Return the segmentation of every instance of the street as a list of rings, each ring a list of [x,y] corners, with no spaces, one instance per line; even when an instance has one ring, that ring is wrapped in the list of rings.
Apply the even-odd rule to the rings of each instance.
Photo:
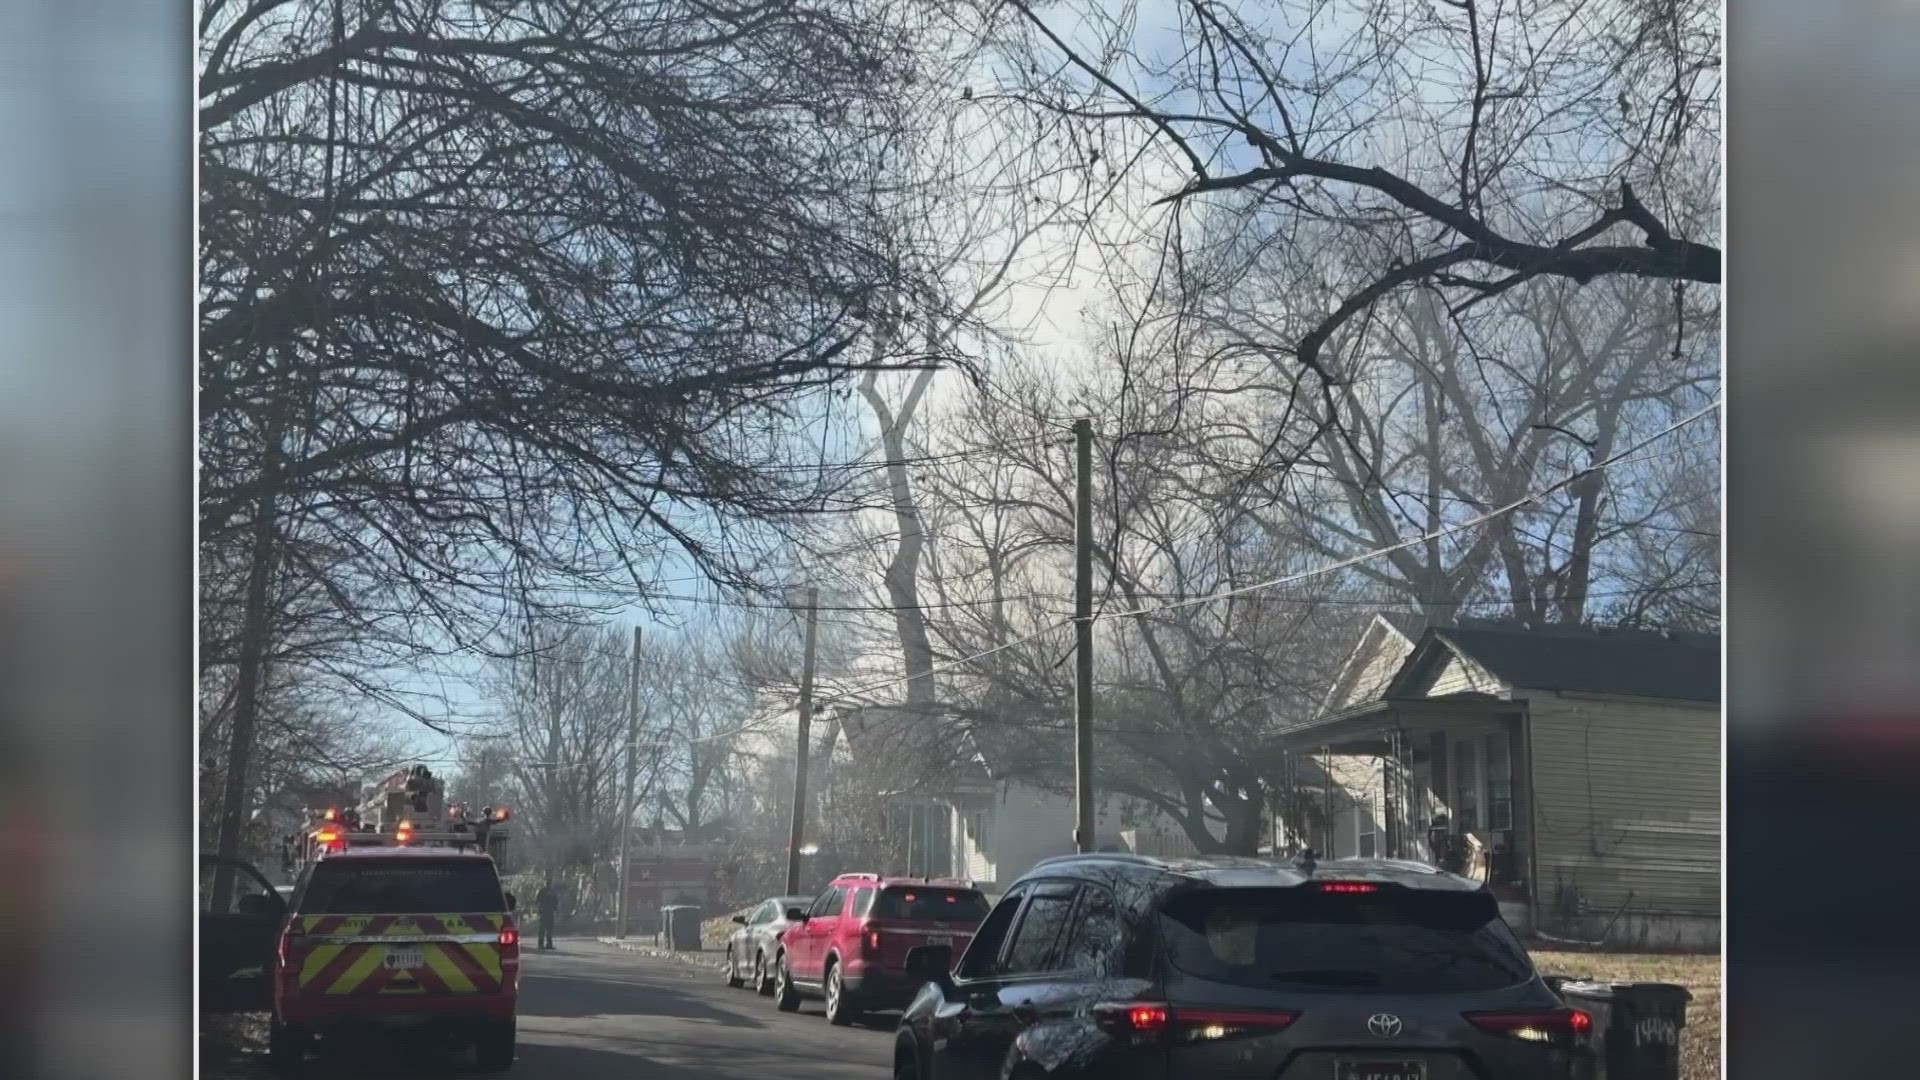
[[[717,971],[679,961],[630,953],[586,939],[561,939],[558,952],[524,952],[517,1061],[507,1076],[553,1080],[627,1080],[638,1075],[653,1080],[822,1080],[888,1076],[894,1015],[882,1014],[861,1025],[841,1029],[827,1024],[818,1003],[808,1002],[797,1015],[778,1013],[771,999],[724,987]],[[424,1058],[370,1045],[340,1061],[316,1060],[308,1064],[304,1077],[352,1077],[359,1080],[416,1080],[420,1077],[471,1074],[470,1057],[463,1053]],[[235,1076],[269,1076],[258,1057]]]

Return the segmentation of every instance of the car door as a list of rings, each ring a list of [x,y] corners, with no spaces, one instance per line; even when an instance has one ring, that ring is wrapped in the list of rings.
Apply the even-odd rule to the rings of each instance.
[[[1057,963],[1064,934],[1070,922],[1079,885],[1074,881],[1042,880],[1030,884],[1004,945],[988,971],[964,971],[955,983],[955,997],[961,1007],[946,1020],[946,1039],[935,1046],[938,1080],[988,1080],[999,1077],[1019,1032],[1036,1021],[1036,1003]],[[966,959],[975,959],[971,947]]]
[[[264,1011],[272,1007],[272,971],[278,937],[287,913],[287,902],[256,868],[246,861],[201,857],[200,962],[201,1009],[215,1012]],[[219,910],[213,910],[211,884],[215,871],[224,864],[233,871],[234,883],[228,903]]]
[[[809,907],[807,920],[792,928],[786,933],[788,963],[795,979],[807,983],[820,983],[826,936],[838,924],[838,914],[845,897],[845,890],[829,885]]]

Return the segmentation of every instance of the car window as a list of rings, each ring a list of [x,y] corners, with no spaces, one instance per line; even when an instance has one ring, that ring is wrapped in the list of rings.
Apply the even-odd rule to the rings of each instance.
[[[882,889],[874,908],[875,918],[904,921],[946,921],[977,922],[987,914],[989,906],[984,896],[976,890],[947,888],[903,887]]]
[[[978,927],[958,966],[957,973],[961,978],[983,978],[993,974],[1001,951],[1013,922],[1028,891],[1024,888],[1017,888],[1004,895]]]
[[[1096,972],[1102,974],[1114,974],[1118,965],[1114,963],[1121,941],[1123,928],[1113,896],[1109,891],[1101,887],[1089,885],[1083,889],[1080,912],[1065,946],[1059,966],[1064,970]]]
[[[809,910],[815,898],[804,896],[788,896],[780,899],[776,905],[776,918],[784,919],[786,912],[791,909],[798,909],[804,912]]]
[[[200,864],[200,909],[202,913],[228,914],[238,911],[242,897],[250,896],[279,896],[273,887],[251,866],[238,863],[230,863],[232,884],[226,905],[217,912],[213,912],[213,886],[218,866],[217,860],[205,859]]]
[[[875,890],[867,887],[856,890],[851,912],[854,917],[865,917],[869,912],[874,902]]]
[[[422,859],[400,864],[387,859],[380,862],[327,861],[316,864],[298,908],[303,914],[454,913],[501,913],[507,909],[494,865],[482,861]]]
[[[1303,889],[1205,889],[1170,897],[1160,922],[1169,960],[1182,971],[1210,980],[1249,986],[1391,993],[1436,993],[1491,990],[1514,985],[1532,977],[1532,964],[1486,894],[1384,889],[1376,893],[1336,894]]]
[[[747,916],[747,924],[751,926],[761,925],[771,920],[773,916],[773,905],[771,901],[764,901]]]
[[[818,897],[809,913],[811,918],[818,918],[835,916],[839,913],[845,894],[845,889],[829,887]]]
[[[1026,974],[1052,970],[1059,957],[1058,946],[1072,911],[1077,888],[1071,885],[1038,887],[1022,913],[1000,971],[1005,974]]]

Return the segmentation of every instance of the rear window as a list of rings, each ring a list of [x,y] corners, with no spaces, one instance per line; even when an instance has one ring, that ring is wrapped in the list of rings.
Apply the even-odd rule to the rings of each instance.
[[[973,890],[938,888],[895,887],[882,890],[871,912],[874,917],[882,919],[913,921],[959,921],[978,922],[988,913],[989,907],[983,894]]]
[[[1372,895],[1328,894],[1302,889],[1207,889],[1170,897],[1161,919],[1170,962],[1183,972],[1213,981],[1264,988],[1401,993],[1435,993],[1490,990],[1521,983],[1532,976],[1532,964],[1486,894],[1436,893],[1388,888]]]
[[[303,914],[457,913],[497,913],[505,911],[504,898],[495,868],[489,863],[472,860],[421,860],[404,863],[342,860],[322,862],[315,866],[300,907]]]

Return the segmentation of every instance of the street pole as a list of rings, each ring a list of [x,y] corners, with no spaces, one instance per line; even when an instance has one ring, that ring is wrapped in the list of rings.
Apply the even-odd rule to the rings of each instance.
[[[1074,421],[1076,480],[1074,555],[1075,695],[1074,700],[1076,819],[1074,834],[1076,850],[1084,854],[1095,850],[1095,829],[1093,755],[1093,676],[1092,565],[1092,420],[1084,418]]]
[[[630,669],[629,718],[625,772],[619,824],[619,856],[620,864],[616,938],[623,939],[627,936],[629,923],[630,856],[629,848],[637,765],[637,747],[639,720],[641,629],[636,625],[633,629]]]
[[[806,806],[813,681],[816,647],[817,588],[809,587],[807,593],[803,661],[797,709],[797,735],[794,791],[790,824],[790,836],[786,880],[786,893],[790,895],[799,893],[800,857]]]

